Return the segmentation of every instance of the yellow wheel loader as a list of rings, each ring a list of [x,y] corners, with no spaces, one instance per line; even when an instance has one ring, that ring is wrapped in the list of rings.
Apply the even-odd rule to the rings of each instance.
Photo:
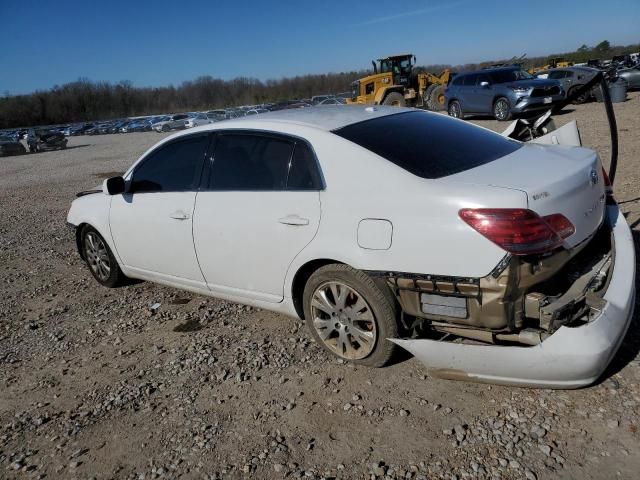
[[[347,99],[347,103],[422,107],[432,110],[445,110],[445,104],[444,91],[452,75],[449,70],[445,70],[438,75],[420,71],[415,68],[416,57],[412,54],[402,54],[378,59],[377,63],[372,61],[374,73],[351,83],[351,98]]]

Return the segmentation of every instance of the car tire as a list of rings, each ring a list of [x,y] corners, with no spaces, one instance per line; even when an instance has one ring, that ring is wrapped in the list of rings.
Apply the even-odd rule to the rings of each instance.
[[[463,115],[460,103],[456,100],[454,100],[449,103],[448,110],[448,115],[454,118],[456,118],[463,119]]]
[[[371,367],[382,367],[392,360],[399,348],[387,338],[398,338],[399,331],[397,303],[392,293],[383,280],[375,280],[361,271],[344,264],[330,264],[320,268],[312,274],[306,284],[303,295],[303,306],[306,323],[317,343],[334,356],[358,364]],[[354,321],[355,314],[360,318]]]
[[[162,132],[169,132],[170,130],[169,126],[167,125],[163,125],[161,128]]]
[[[98,282],[102,285],[109,288],[113,288],[123,284],[126,278],[120,268],[116,259],[104,238],[91,226],[87,225],[81,231],[81,240],[82,256],[87,264],[91,273]]]
[[[397,92],[391,92],[383,99],[383,105],[387,105],[394,106],[404,107],[406,104],[404,97],[401,93]]]
[[[586,103],[588,101],[589,97],[589,92],[583,92],[583,93],[574,99],[573,99],[571,103],[575,105],[582,104]],[[580,87],[573,87],[568,90],[567,96],[569,97],[575,93],[576,89]]]
[[[495,101],[492,108],[494,118],[499,121],[506,121],[510,120],[512,116],[510,104],[507,98],[503,97],[498,97]]]

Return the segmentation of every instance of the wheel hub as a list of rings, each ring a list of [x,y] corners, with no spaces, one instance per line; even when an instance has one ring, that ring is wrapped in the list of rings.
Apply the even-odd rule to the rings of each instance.
[[[339,282],[326,282],[318,287],[312,296],[311,309],[314,327],[320,339],[328,349],[343,358],[352,360],[364,358],[370,354],[375,345],[377,330],[374,316],[368,304],[360,294],[352,288]]]

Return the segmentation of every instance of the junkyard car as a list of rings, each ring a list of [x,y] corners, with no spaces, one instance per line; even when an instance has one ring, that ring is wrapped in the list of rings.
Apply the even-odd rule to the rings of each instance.
[[[567,96],[571,96],[574,92],[577,93],[576,89],[588,83],[598,73],[597,69],[586,67],[568,67],[564,68],[556,68],[539,72],[535,74],[536,78],[556,80],[559,81]],[[576,96],[572,103],[577,104],[582,104],[589,100],[592,96],[592,92],[588,91]]]
[[[456,119],[432,113],[396,107],[335,106],[274,112],[199,127],[169,136],[145,153],[123,176],[106,179],[101,189],[85,193],[73,202],[66,221],[75,229],[78,249],[97,281],[111,288],[130,276],[304,318],[316,340],[337,357],[370,366],[386,365],[399,345],[411,351],[438,375],[511,384],[569,388],[592,383],[601,374],[619,346],[631,318],[634,302],[634,247],[629,228],[606,188],[607,180],[596,152],[585,148],[522,143]]]
[[[47,129],[29,129],[27,136],[27,143],[30,152],[36,152],[44,150],[49,150],[62,149],[66,148],[68,140],[65,138],[64,134],[58,131]]]
[[[0,135],[0,156],[18,155],[26,153],[26,149],[25,148],[20,141],[15,138],[4,135]]]
[[[617,75],[627,81],[629,89],[640,89],[640,64],[633,67],[618,70]]]
[[[474,72],[457,74],[447,87],[445,91],[446,103],[449,115],[458,118],[473,114],[490,114],[500,121],[507,121],[514,115],[541,109],[547,109],[565,98],[565,93],[557,80],[537,79],[519,67],[501,67]]]
[[[189,118],[189,114],[177,114],[169,117],[163,120],[153,123],[151,127],[154,130],[158,132],[166,132],[177,129],[180,130],[185,128],[185,123]]]
[[[192,128],[198,126],[207,125],[213,122],[203,113],[191,113],[184,123],[185,128]]]

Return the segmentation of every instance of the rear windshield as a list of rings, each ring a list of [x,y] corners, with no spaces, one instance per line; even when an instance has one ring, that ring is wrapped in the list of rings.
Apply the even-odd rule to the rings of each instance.
[[[335,130],[334,133],[367,149],[399,166],[413,174],[423,178],[436,179],[462,172],[488,163],[518,150],[521,144],[475,126],[471,124],[442,115],[417,111],[390,115],[357,123]]]

